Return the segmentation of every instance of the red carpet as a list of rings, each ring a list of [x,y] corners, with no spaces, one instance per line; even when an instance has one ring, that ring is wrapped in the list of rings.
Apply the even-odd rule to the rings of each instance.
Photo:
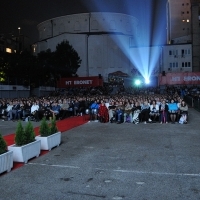
[[[73,117],[67,118],[63,120],[57,121],[57,125],[58,129],[60,132],[64,132],[73,128],[84,124],[88,122],[89,117],[87,115],[85,116]],[[5,136],[4,137],[4,138],[8,146],[14,144],[15,142],[15,134],[10,134]],[[15,169],[24,165],[24,163],[22,163],[14,162],[12,170]],[[35,135],[38,135],[39,133],[39,127],[34,127]],[[47,151],[43,151],[42,149],[40,156],[45,154],[49,152]]]

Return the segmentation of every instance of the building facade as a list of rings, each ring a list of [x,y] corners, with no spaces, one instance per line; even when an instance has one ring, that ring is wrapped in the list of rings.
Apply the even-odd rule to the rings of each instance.
[[[168,44],[179,43],[191,43],[191,4],[190,0],[175,0],[177,1],[172,0],[168,0],[166,5],[167,13],[167,42]]]
[[[120,70],[127,73],[129,72],[130,68],[129,49],[130,37],[134,36],[137,37],[137,29],[138,21],[135,17],[123,14],[115,13],[85,13],[81,14],[77,14],[64,16],[48,20],[39,24],[38,26],[39,36],[39,41],[33,45],[35,53],[37,53],[51,49],[51,51],[56,51],[56,45],[64,40],[68,40],[69,42],[78,53],[82,61],[81,65],[77,72],[78,76],[95,76],[100,74],[104,77],[107,77],[109,73]]]

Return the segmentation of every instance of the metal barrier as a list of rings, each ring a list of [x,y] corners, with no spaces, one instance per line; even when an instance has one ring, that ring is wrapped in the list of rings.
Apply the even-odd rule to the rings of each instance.
[[[184,99],[187,104],[195,109],[200,112],[200,99],[198,98],[199,99],[194,99],[194,98],[189,96],[185,96]]]
[[[200,99],[195,99],[193,100],[194,102],[194,106],[193,106],[196,110],[200,112]]]
[[[194,99],[190,96],[186,96],[185,95],[184,100],[189,106],[194,107]]]

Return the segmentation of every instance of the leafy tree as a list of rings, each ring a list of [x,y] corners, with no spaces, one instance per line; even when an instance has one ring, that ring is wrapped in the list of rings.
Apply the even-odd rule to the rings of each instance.
[[[78,68],[79,68],[82,61],[79,56],[77,52],[74,49],[69,43],[68,41],[64,40],[64,41],[57,45],[56,47],[54,63],[55,68],[56,66],[57,72],[62,72],[62,75],[67,76],[71,76],[77,72]]]
[[[7,150],[7,145],[1,134],[0,135],[0,155],[6,152]]]

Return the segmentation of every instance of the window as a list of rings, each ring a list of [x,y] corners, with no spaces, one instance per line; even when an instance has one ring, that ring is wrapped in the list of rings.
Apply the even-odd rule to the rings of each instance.
[[[8,53],[12,53],[12,50],[10,48],[6,48],[6,52]]]
[[[175,63],[173,63],[173,68],[175,68]]]
[[[188,54],[190,54],[190,49],[188,49]]]
[[[184,62],[182,62],[182,67],[184,67]]]
[[[191,65],[189,61],[188,63],[188,67],[191,67]]]
[[[176,68],[178,68],[178,62],[176,62]]]
[[[169,51],[169,55],[172,55],[172,51],[170,49]]]
[[[187,62],[185,62],[185,67],[187,67]]]
[[[170,63],[170,68],[172,68],[172,63]]]
[[[181,50],[182,54],[183,56],[184,54],[184,49]]]

